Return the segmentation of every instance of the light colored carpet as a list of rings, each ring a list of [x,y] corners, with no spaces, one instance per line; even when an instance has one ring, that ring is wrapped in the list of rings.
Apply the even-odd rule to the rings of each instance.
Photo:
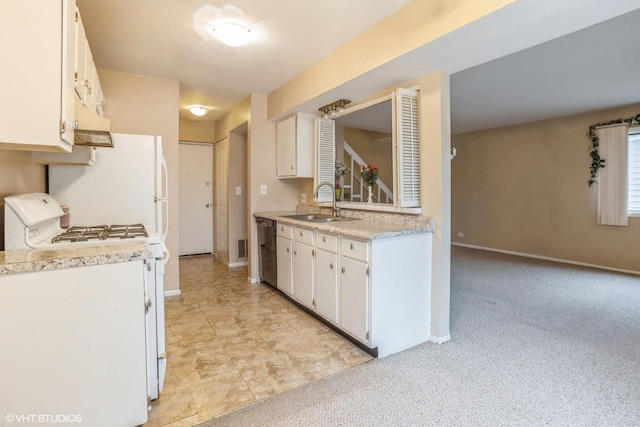
[[[452,247],[451,329],[452,340],[442,345],[427,343],[388,357],[369,362],[320,381],[281,394],[200,424],[201,427],[224,426],[591,426],[640,426],[640,277],[457,247]]]

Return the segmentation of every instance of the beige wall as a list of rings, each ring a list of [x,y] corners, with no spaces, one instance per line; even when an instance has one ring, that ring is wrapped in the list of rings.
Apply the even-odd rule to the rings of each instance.
[[[17,193],[40,192],[45,192],[45,179],[44,166],[30,162],[31,152],[21,151],[0,150],[0,251],[4,249],[4,197]]]
[[[216,140],[228,137],[230,133],[244,123],[248,123],[247,132],[247,197],[248,201],[247,214],[242,220],[246,221],[249,234],[249,246],[250,250],[249,267],[250,280],[257,280],[259,276],[258,269],[258,259],[257,230],[253,213],[257,211],[290,210],[294,209],[297,201],[298,183],[296,179],[282,180],[276,179],[276,124],[267,119],[267,96],[258,94],[252,94],[237,105],[216,124]],[[260,185],[267,185],[267,195],[260,195]],[[235,166],[230,164],[230,169]]]
[[[179,121],[179,141],[198,142],[206,142],[211,143],[215,142],[215,129],[216,127],[215,122],[186,120],[181,118]]]
[[[240,265],[248,260],[238,258],[238,241],[248,239],[248,220],[247,167],[248,160],[247,153],[247,137],[246,126],[242,126],[236,131],[232,131],[229,136],[229,163],[228,186],[229,244],[229,263],[232,265]],[[241,195],[235,194],[238,186],[241,190]]]
[[[640,271],[640,218],[630,218],[629,227],[602,226],[596,224],[596,186],[588,187],[590,158],[587,134],[589,125],[637,115],[640,111],[639,105],[631,106],[527,124],[456,135],[452,138],[458,154],[452,164],[453,197],[452,220],[452,241],[460,243],[597,265],[624,270]],[[464,238],[457,237],[458,232],[464,233]]]
[[[451,142],[450,91],[450,75],[440,72],[436,72],[419,79],[420,93],[420,194],[422,215],[434,217],[433,248],[431,260],[424,260],[431,263],[431,340],[437,342],[448,341],[450,334],[450,268],[451,192],[451,164],[449,155]]]
[[[111,120],[113,132],[122,133],[157,135],[162,137],[163,152],[167,162],[169,178],[169,231],[167,239],[167,246],[171,254],[171,259],[165,271],[165,291],[174,292],[179,290],[178,236],[179,230],[178,214],[178,132],[179,127],[178,110],[179,82],[170,80],[100,69],[98,71],[107,104],[106,114]]]

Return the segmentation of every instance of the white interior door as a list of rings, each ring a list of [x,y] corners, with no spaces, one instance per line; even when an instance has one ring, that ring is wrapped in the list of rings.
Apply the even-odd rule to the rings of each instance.
[[[229,140],[226,138],[216,144],[216,230],[216,244],[215,251],[218,257],[228,262],[229,258],[228,247],[227,210],[228,206],[228,169],[229,147]]]
[[[203,144],[180,142],[179,147],[179,255],[187,255],[213,253],[213,190],[212,186],[213,170],[213,147],[209,144]]]

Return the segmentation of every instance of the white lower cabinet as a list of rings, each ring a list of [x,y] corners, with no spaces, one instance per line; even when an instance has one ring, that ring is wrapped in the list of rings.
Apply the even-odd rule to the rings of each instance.
[[[279,225],[277,245],[278,261],[278,287],[294,299],[369,348],[377,350],[378,357],[389,355],[429,340],[430,323],[431,267],[432,233],[420,233],[396,236],[365,241],[304,228]]]
[[[72,417],[62,421],[50,420],[46,425],[55,424],[97,426],[132,426],[144,424],[147,420],[147,361],[145,343],[145,265],[140,261],[35,271],[0,275],[0,340],[3,344],[3,350],[0,354],[0,400],[2,408],[16,414],[48,414],[52,417]],[[41,425],[33,418],[28,425]]]
[[[369,288],[368,263],[343,256],[340,258],[341,264],[341,274],[340,279],[341,287],[340,304],[341,308],[340,325],[347,332],[364,343],[369,343]]]
[[[294,270],[293,281],[295,283],[294,292],[295,299],[309,308],[313,308],[313,283],[314,259],[313,255],[314,251],[313,247],[302,242],[294,241],[293,272]]]
[[[293,297],[293,256],[292,227],[287,225],[277,224],[276,252],[277,258],[277,288],[287,294]]]
[[[338,259],[336,253],[321,249],[317,249],[315,255],[315,270],[314,274],[315,306],[316,312],[333,323],[338,325],[339,319],[338,288]]]

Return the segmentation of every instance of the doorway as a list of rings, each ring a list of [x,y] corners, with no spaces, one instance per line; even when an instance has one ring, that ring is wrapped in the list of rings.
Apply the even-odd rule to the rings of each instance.
[[[180,141],[179,146],[179,255],[211,254],[213,250],[213,189],[212,185],[213,173],[213,148],[211,144],[184,142]]]

